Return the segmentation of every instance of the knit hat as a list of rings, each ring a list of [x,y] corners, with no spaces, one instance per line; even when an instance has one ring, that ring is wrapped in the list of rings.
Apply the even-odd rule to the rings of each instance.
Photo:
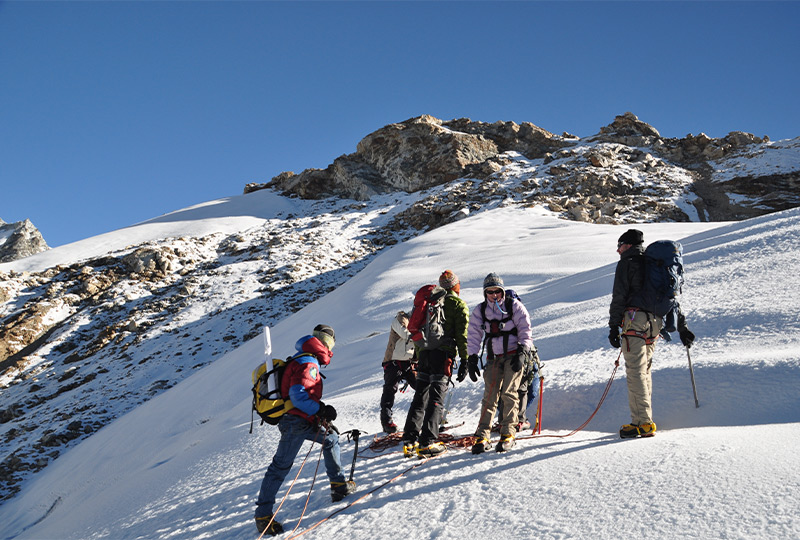
[[[629,229],[618,238],[618,244],[625,244],[638,245],[643,243],[643,233],[636,229]]]
[[[439,285],[443,288],[447,290],[455,289],[456,287],[460,285],[460,281],[457,275],[450,270],[446,270],[439,276]]]
[[[334,330],[330,326],[322,324],[318,324],[314,329],[312,335],[318,339],[330,350],[332,350],[335,344],[335,334]]]
[[[498,274],[494,273],[489,273],[484,279],[483,285],[484,295],[487,289],[499,288],[505,291],[504,283],[502,278]]]

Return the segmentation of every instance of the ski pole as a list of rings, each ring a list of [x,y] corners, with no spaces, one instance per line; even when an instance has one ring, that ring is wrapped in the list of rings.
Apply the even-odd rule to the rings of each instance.
[[[699,408],[699,404],[696,387],[692,364],[689,349],[689,347],[686,347],[687,356],[690,374],[692,386],[694,397],[696,408]]]

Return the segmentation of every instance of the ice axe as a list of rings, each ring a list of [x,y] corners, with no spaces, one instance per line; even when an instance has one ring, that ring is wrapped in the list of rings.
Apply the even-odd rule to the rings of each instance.
[[[686,349],[689,368],[692,386],[694,397],[696,408],[699,408],[699,404],[696,387],[694,374],[692,364],[689,348],[687,345]]]

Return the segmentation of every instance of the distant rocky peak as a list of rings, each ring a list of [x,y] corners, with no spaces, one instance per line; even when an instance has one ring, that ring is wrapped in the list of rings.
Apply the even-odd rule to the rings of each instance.
[[[32,223],[29,219],[13,223],[7,223],[0,219],[0,263],[10,262],[16,260],[50,249],[38,229]]]

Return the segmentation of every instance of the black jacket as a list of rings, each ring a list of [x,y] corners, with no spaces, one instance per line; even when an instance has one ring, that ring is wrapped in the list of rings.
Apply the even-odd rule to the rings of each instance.
[[[642,296],[642,291],[644,283],[644,248],[642,244],[632,246],[622,254],[616,268],[610,308],[609,326],[613,328],[621,325],[625,309],[629,307],[644,308],[645,303]]]

